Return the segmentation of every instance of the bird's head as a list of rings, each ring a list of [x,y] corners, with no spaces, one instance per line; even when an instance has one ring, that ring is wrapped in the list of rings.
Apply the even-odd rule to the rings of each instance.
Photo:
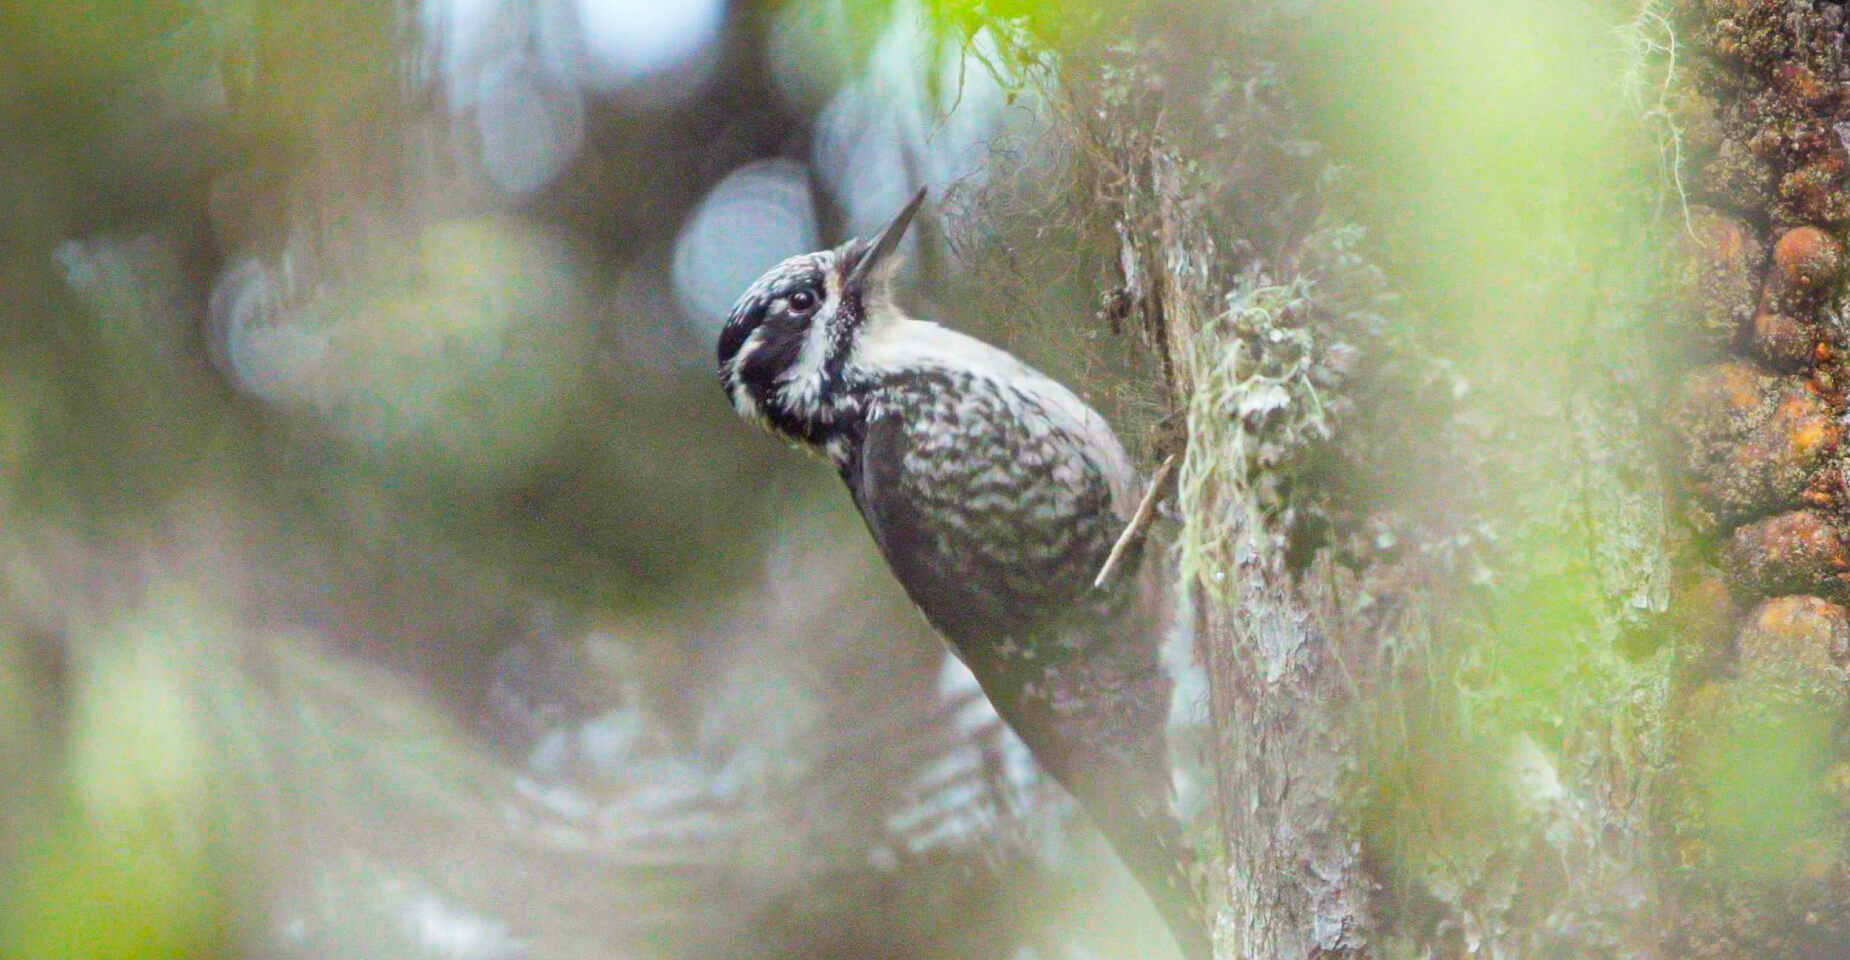
[[[790,257],[760,277],[737,301],[717,342],[718,376],[738,414],[825,457],[851,400],[844,390],[850,361],[858,341],[894,307],[891,296],[891,278],[897,262],[892,255],[926,195],[923,188],[873,240],[852,239],[836,248]]]

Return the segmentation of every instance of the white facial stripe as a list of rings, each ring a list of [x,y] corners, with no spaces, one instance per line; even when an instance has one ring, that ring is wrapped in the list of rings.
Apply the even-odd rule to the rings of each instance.
[[[733,359],[730,368],[730,393],[735,408],[741,416],[762,422],[763,417],[756,400],[744,385],[740,375],[747,361],[763,344],[763,330],[759,328],[748,335]]]
[[[798,409],[815,405],[819,400],[825,375],[824,370],[832,343],[831,321],[835,319],[840,300],[839,281],[832,270],[825,273],[825,299],[814,316],[795,364],[779,376],[779,398],[787,406]]]

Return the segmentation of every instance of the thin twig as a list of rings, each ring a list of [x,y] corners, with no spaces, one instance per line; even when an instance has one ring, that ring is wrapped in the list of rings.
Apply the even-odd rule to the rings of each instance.
[[[1092,584],[1095,589],[1103,587],[1113,579],[1131,546],[1143,540],[1154,518],[1156,508],[1174,486],[1173,482],[1179,457],[1172,453],[1160,465],[1147,491],[1126,527],[1115,543]]]

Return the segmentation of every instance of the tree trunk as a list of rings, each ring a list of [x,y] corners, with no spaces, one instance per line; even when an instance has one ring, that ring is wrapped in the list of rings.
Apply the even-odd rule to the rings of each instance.
[[[1842,607],[1850,564],[1841,470],[1841,228],[1850,215],[1844,189],[1844,13],[1835,3],[1513,4],[1488,23],[1466,3],[1387,11],[1341,2],[1286,16],[1270,4],[1221,19],[1194,7],[1145,6],[1095,59],[1068,58],[1057,101],[1078,155],[1099,171],[1074,178],[1128,305],[1164,362],[1169,410],[1186,419],[1180,555],[1201,664],[1210,672],[1217,821],[1226,860],[1217,876],[1219,950],[1228,957],[1658,955],[1822,957],[1842,955],[1850,909],[1843,789],[1850,624]]]

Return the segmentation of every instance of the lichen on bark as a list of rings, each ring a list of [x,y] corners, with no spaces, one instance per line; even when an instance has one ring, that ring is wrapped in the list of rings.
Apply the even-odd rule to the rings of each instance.
[[[1843,6],[1763,0],[1617,0],[1576,6],[1437,4],[1389,9],[1367,3],[1252,4],[1227,17],[1167,3],[1138,4],[1111,39],[1062,58],[1049,100],[1076,170],[1062,179],[1082,250],[1096,257],[1108,321],[1145,332],[1141,348],[1160,357],[1156,405],[1186,422],[1177,553],[1211,690],[1225,896],[1219,927],[1228,956],[1818,956],[1840,937],[1845,898],[1842,604],[1850,599],[1850,549],[1842,461],[1846,101]]]
[[[1690,526],[1703,535],[1689,559],[1718,567],[1713,586],[1687,598],[1697,625],[1678,638],[1672,763],[1655,815],[1667,901],[1664,948],[1679,956],[1719,958],[1828,956],[1840,953],[1850,930],[1850,888],[1843,880],[1850,857],[1841,774],[1846,767],[1847,657],[1842,602],[1850,577],[1841,458],[1842,230],[1850,212],[1842,175],[1846,160],[1845,17],[1841,5],[1686,0],[1676,5],[1674,24],[1690,45],[1686,101],[1708,103],[1710,137],[1696,155],[1695,192],[1752,247],[1765,247],[1746,283],[1756,293],[1752,318],[1724,342],[1725,363],[1693,367],[1683,375],[1673,424],[1681,444]],[[1736,279],[1731,271],[1711,270],[1724,245],[1712,243],[1687,250],[1685,272]]]

